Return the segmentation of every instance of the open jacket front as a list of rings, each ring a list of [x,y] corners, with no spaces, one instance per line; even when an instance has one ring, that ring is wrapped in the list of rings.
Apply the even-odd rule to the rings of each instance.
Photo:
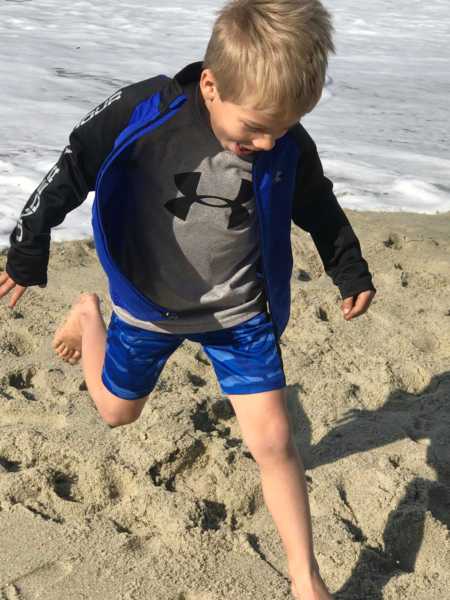
[[[143,137],[163,135],[169,121],[175,118],[186,102],[183,86],[200,78],[202,63],[192,63],[173,78],[161,76],[131,85],[118,91],[86,116],[70,135],[70,143],[64,150],[59,160],[28,201],[12,234],[7,266],[8,274],[20,285],[46,284],[46,278],[51,228],[60,223],[68,212],[80,204],[91,190],[95,189],[93,212],[94,239],[100,260],[108,275],[112,302],[140,320],[157,321],[177,318],[177,313],[154,302],[117,263],[116,259],[127,240],[123,225],[136,200],[128,185],[134,147]],[[353,296],[364,290],[374,289],[366,262],[361,255],[360,245],[346,217],[333,194],[331,182],[325,177],[314,142],[299,123],[278,140],[271,151],[256,153],[252,170],[254,191],[257,209],[262,260],[258,276],[263,279],[269,311],[279,338],[288,323],[290,307],[290,282],[292,271],[292,253],[290,235],[292,221],[312,235],[326,270],[340,290],[342,297]]]

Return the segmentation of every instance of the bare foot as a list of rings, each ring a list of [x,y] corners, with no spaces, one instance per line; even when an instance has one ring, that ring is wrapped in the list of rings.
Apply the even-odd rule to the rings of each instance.
[[[56,331],[52,345],[55,351],[62,359],[71,364],[75,364],[80,360],[81,356],[82,329],[80,319],[81,314],[85,312],[94,310],[99,311],[99,297],[95,294],[90,294],[86,293],[81,295],[77,301],[73,305],[63,325]]]
[[[294,581],[291,585],[291,590],[293,597],[297,600],[332,600],[332,597],[328,591],[323,581],[319,575],[314,578],[312,582],[308,582],[306,586],[299,583],[297,587]],[[301,594],[300,594],[298,590],[301,590]]]
[[[289,574],[291,581],[291,592],[295,600],[332,600],[332,597],[327,588],[320,574],[319,566],[315,558],[314,560],[315,568],[309,576],[300,576],[297,571],[296,576],[294,567],[289,566]]]

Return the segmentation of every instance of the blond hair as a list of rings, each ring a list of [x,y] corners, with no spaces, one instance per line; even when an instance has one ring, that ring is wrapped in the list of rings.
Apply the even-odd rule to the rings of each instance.
[[[332,40],[333,28],[330,15],[319,0],[231,0],[219,11],[205,55],[203,68],[209,68],[215,77],[219,94],[222,100],[246,106],[275,115],[288,114],[304,114],[311,111],[320,98],[325,80],[329,52],[334,52],[334,45]]]

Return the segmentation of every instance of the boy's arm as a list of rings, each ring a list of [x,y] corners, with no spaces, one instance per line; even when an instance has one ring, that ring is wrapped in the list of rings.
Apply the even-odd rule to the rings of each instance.
[[[125,128],[136,104],[156,91],[161,80],[158,76],[150,80],[137,83],[117,91],[101,104],[88,113],[70,134],[69,143],[64,149],[58,160],[26,203],[15,228],[10,235],[10,246],[7,257],[6,272],[11,280],[21,286],[45,285],[47,281],[47,269],[48,265],[51,229],[61,223],[67,214],[82,203],[90,191],[94,190],[97,174],[102,163],[111,150],[118,134]]]
[[[299,142],[301,151],[296,183],[296,191],[293,209],[293,221],[301,228],[310,233],[322,260],[325,270],[339,289],[343,299],[356,296],[362,292],[370,290],[375,291],[367,263],[362,256],[360,244],[346,216],[334,195],[332,182],[324,176],[322,165],[314,142],[300,124],[293,132]]]

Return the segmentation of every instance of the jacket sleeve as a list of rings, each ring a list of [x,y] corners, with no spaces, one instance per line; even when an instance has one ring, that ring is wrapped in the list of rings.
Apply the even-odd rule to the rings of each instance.
[[[315,143],[300,125],[294,133],[300,145],[301,150],[296,182],[296,190],[293,209],[293,222],[311,235],[323,263],[325,271],[339,289],[342,298],[354,296],[365,290],[375,290],[367,263],[362,256],[360,244],[346,216],[333,193],[333,184],[324,174]]]
[[[152,88],[161,80],[157,77],[119,90],[87,114],[75,127],[69,137],[69,143],[62,152],[58,160],[28,200],[10,237],[10,246],[7,257],[6,272],[16,283],[26,286],[46,284],[49,255],[51,229],[63,222],[66,215],[81,204],[86,198],[89,192],[95,189],[96,177],[101,165],[111,150],[117,136],[126,126],[137,101],[152,93]]]

